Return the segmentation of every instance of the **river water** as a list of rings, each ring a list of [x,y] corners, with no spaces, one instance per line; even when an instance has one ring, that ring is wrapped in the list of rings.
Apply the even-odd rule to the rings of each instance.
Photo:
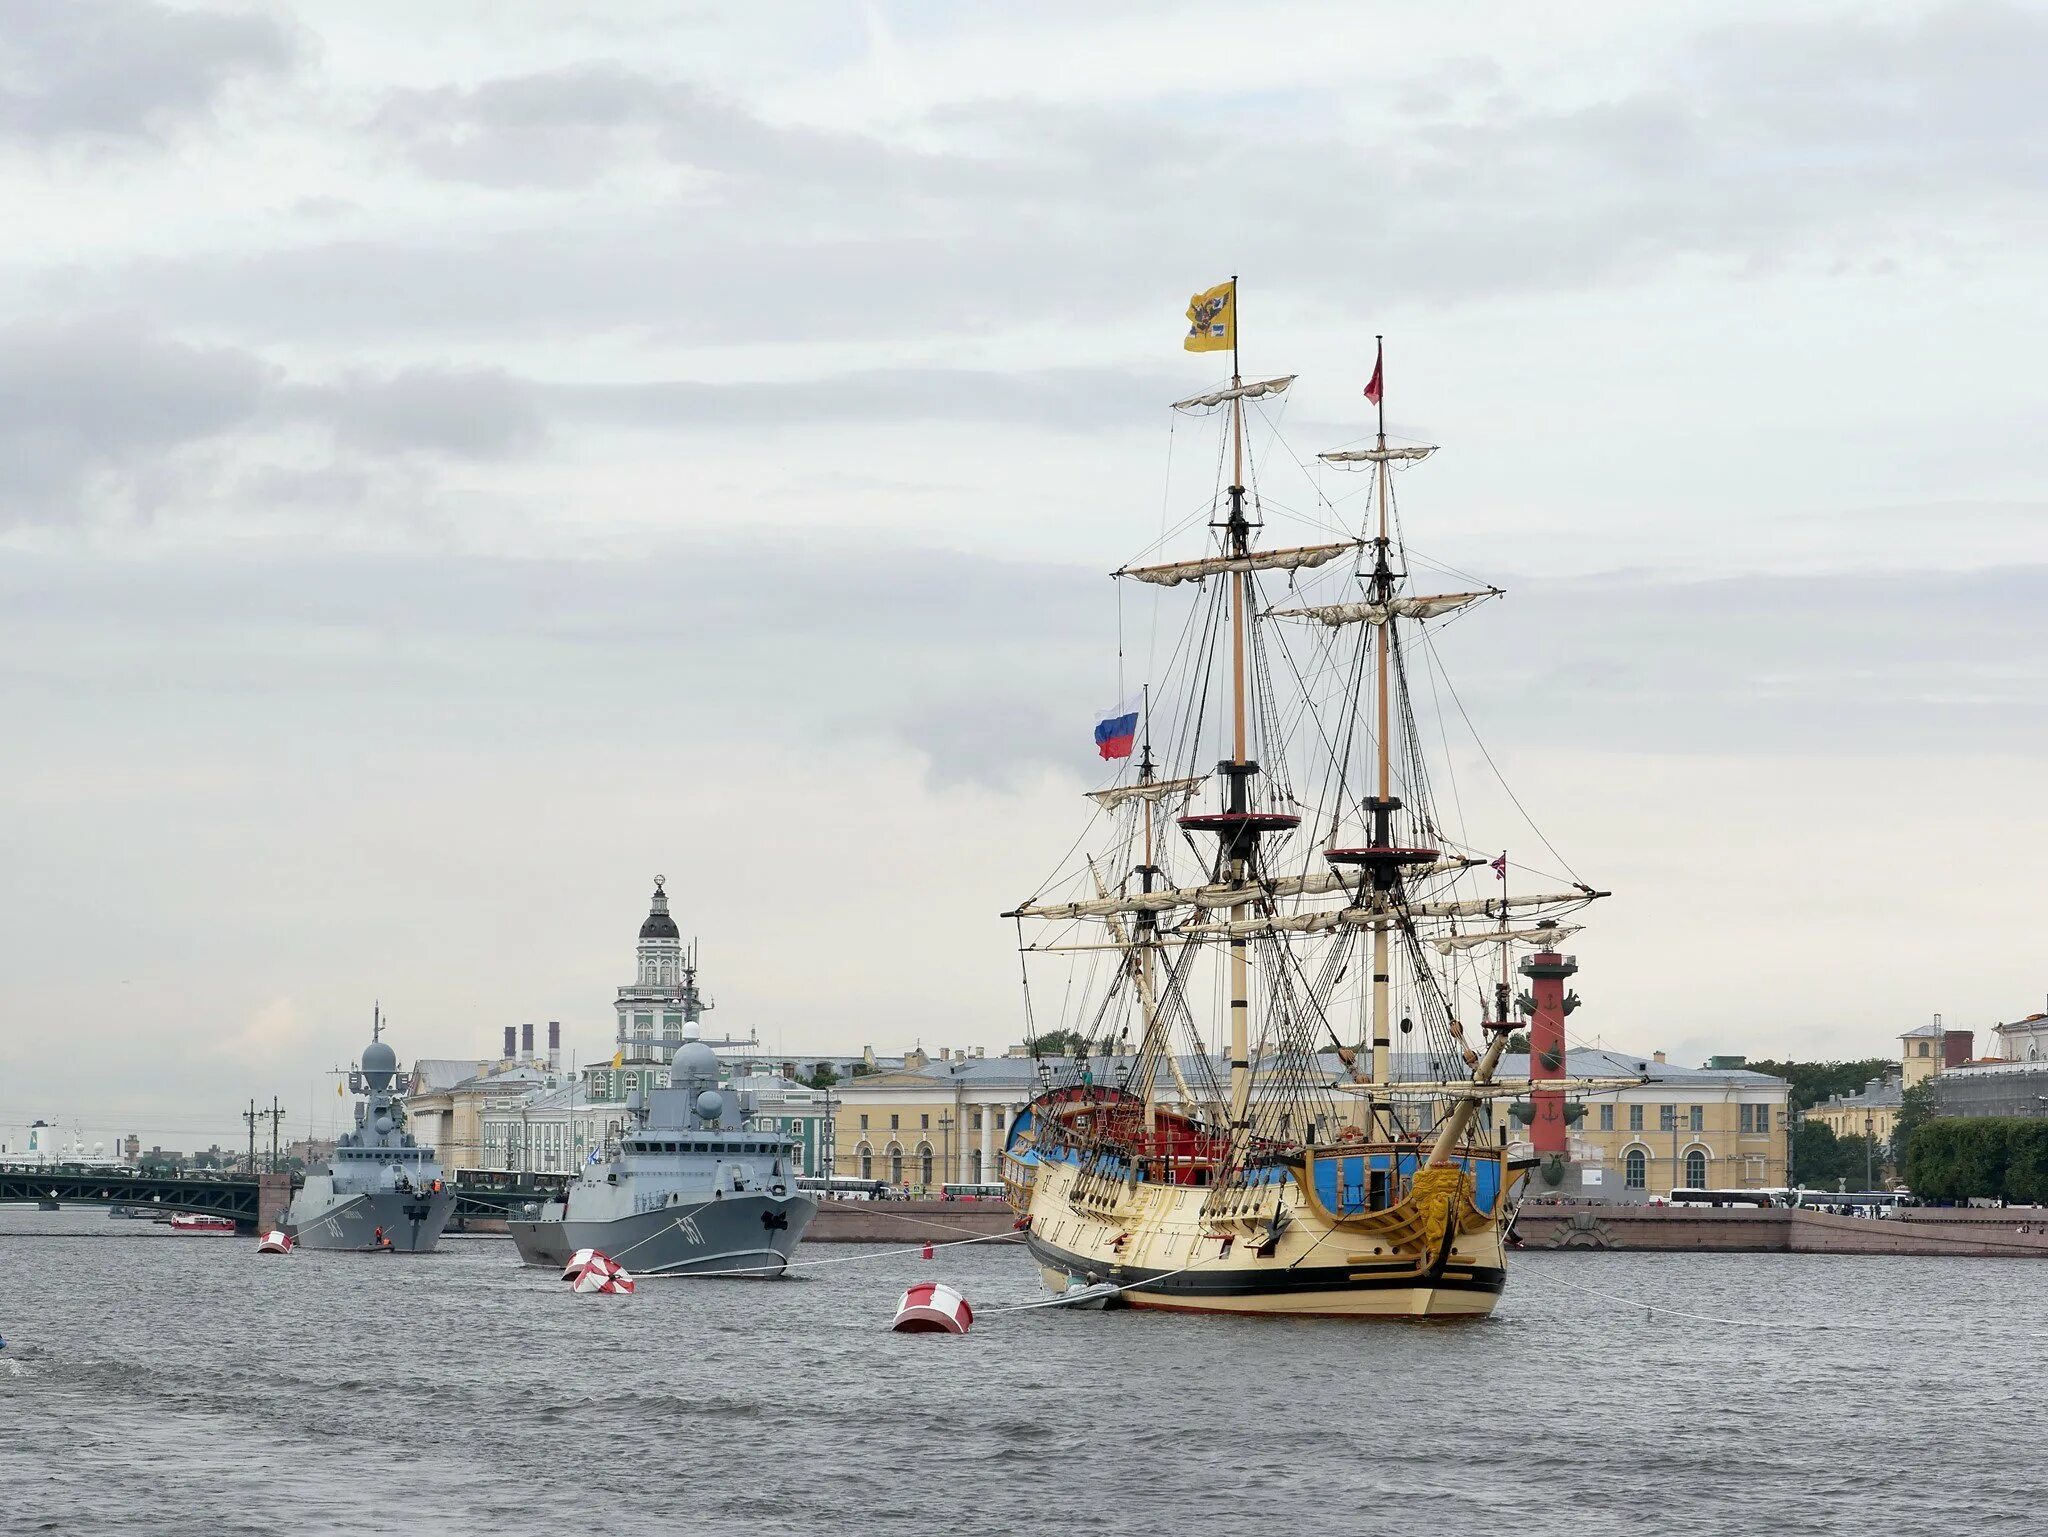
[[[1492,1322],[1437,1328],[996,1309],[1037,1298],[1035,1274],[1020,1250],[991,1244],[917,1253],[806,1245],[801,1280],[647,1282],[633,1298],[578,1297],[550,1273],[520,1268],[507,1240],[450,1240],[436,1256],[256,1255],[252,1239],[188,1237],[82,1210],[54,1213],[0,1209],[0,1525],[10,1533],[292,1534],[906,1534],[1419,1533],[1933,1533],[2039,1532],[2043,1410],[2039,1262],[1875,1257],[1520,1253]],[[968,1336],[892,1335],[885,1328],[904,1286],[936,1277],[958,1284],[983,1313]],[[1773,1327],[1646,1316],[1641,1302]]]

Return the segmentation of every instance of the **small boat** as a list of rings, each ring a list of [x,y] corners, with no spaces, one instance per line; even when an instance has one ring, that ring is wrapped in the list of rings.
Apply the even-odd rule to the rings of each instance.
[[[232,1218],[190,1213],[177,1213],[170,1219],[169,1226],[172,1233],[196,1235],[213,1235],[222,1234],[232,1236],[236,1231],[236,1224]]]
[[[1090,1282],[1081,1277],[1070,1275],[1066,1279],[1065,1289],[1054,1297],[1049,1304],[1073,1309],[1095,1311],[1105,1310],[1120,1296],[1122,1288],[1113,1283],[1105,1281]]]

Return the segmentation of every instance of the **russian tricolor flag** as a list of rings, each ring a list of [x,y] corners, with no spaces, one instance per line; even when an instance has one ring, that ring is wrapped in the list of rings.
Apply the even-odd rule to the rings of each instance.
[[[1126,701],[1113,713],[1099,722],[1095,728],[1094,738],[1100,757],[1106,760],[1127,758],[1132,755],[1140,721],[1140,699],[1135,697]]]

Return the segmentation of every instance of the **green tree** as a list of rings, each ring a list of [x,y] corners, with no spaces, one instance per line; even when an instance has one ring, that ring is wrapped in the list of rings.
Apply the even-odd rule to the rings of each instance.
[[[1792,1150],[1792,1169],[1797,1182],[1802,1187],[1820,1189],[1832,1187],[1841,1171],[1842,1155],[1838,1139],[1826,1125],[1816,1120],[1804,1120],[1799,1123]]]
[[[1907,1150],[1918,1128],[1935,1117],[1936,1111],[1931,1082],[1925,1081],[1903,1091],[1900,1110],[1894,1124],[1889,1150],[1891,1165],[1903,1175],[1907,1162]]]
[[[1032,1043],[1038,1057],[1088,1055],[1089,1043],[1085,1035],[1075,1030],[1063,1028],[1039,1033]]]
[[[1528,1054],[1532,1050],[1529,1036],[1523,1031],[1514,1031],[1509,1037],[1506,1051],[1510,1053]]]
[[[1923,1121],[1913,1132],[1907,1147],[1905,1177],[1914,1194],[1930,1200],[2006,1199],[2026,1204],[2048,1200],[2048,1123],[2034,1118],[1968,1118],[1946,1117]]]
[[[840,1081],[839,1074],[830,1064],[819,1064],[813,1075],[805,1081],[814,1090],[826,1090]]]
[[[1794,1061],[1752,1060],[1745,1064],[1747,1070],[1765,1073],[1785,1079],[1790,1087],[1790,1106],[1796,1113],[1835,1095],[1848,1095],[1860,1092],[1871,1079],[1879,1077],[1897,1065],[1888,1058],[1867,1059],[1803,1063]]]
[[[2048,1120],[2027,1119],[2008,1121],[2005,1194],[2014,1203],[2030,1205],[2048,1205]]]

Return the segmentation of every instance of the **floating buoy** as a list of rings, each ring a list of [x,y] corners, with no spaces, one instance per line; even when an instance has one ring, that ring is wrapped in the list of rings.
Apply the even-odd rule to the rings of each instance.
[[[581,1249],[573,1255],[563,1274],[563,1279],[571,1282],[573,1291],[583,1294],[633,1294],[636,1289],[633,1277],[601,1250]]]
[[[933,1244],[929,1240],[924,1243],[922,1250],[921,1258],[926,1261],[932,1260],[935,1256],[935,1250]]]
[[[891,1327],[894,1332],[941,1332],[963,1335],[971,1326],[973,1315],[967,1298],[945,1283],[925,1282],[913,1286],[903,1294]]]
[[[607,1295],[632,1294],[637,1289],[634,1280],[626,1271],[608,1263],[604,1266],[592,1266],[574,1283],[573,1290],[580,1294],[598,1294]]]
[[[258,1254],[289,1254],[294,1246],[293,1239],[280,1229],[272,1229],[266,1233],[259,1242]]]

